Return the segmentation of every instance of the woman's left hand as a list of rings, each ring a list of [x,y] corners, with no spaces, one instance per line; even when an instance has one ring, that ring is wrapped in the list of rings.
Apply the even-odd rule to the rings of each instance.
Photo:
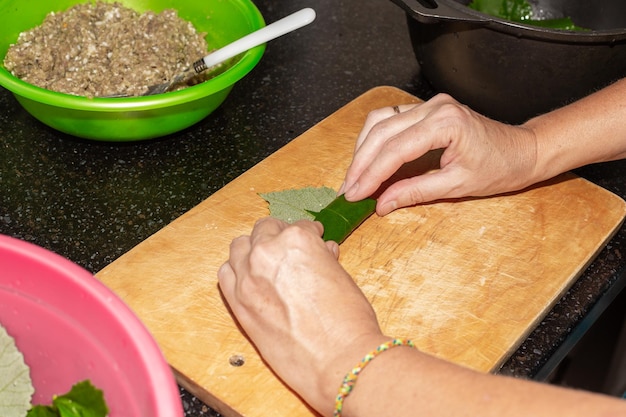
[[[338,245],[333,242],[324,242],[321,238],[323,227],[318,222],[302,221],[289,225],[271,217],[258,221],[250,236],[242,236],[232,241],[229,260],[220,268],[218,275],[220,288],[232,311],[263,357],[278,375],[311,405],[323,414],[331,414],[335,395],[345,373],[371,349],[387,339],[381,332],[374,311],[366,298],[338,261]]]

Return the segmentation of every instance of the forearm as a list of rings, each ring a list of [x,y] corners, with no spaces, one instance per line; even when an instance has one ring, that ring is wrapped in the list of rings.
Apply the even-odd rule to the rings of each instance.
[[[389,415],[401,417],[427,416],[432,417],[442,416],[521,417],[553,417],[559,415],[588,417],[626,415],[626,401],[599,395],[501,376],[478,373],[435,358],[408,347],[397,347],[382,354],[363,370],[352,393],[345,401],[343,417],[363,417]]]
[[[620,159],[626,157],[626,78],[583,99],[562,108],[529,120],[523,125],[533,131],[537,141],[537,162],[532,176],[533,182],[541,181],[572,169],[593,163]]]

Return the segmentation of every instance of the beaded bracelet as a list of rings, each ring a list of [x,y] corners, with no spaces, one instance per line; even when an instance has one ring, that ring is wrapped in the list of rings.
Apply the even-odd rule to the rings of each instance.
[[[404,346],[415,347],[414,343],[410,340],[406,339],[393,339],[380,345],[374,350],[369,353],[360,361],[358,365],[348,372],[344,378],[335,401],[334,417],[341,417],[344,402],[353,389],[359,375],[368,363],[381,353],[397,346]]]

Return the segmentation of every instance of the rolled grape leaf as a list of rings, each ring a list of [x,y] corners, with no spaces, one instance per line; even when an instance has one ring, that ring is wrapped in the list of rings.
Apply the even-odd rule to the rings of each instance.
[[[323,239],[327,241],[331,240],[341,244],[365,219],[375,212],[376,201],[370,198],[356,202],[348,202],[343,195],[337,197],[335,191],[328,187],[306,187],[301,189],[294,189],[258,194],[269,203],[270,215],[289,223],[304,219],[320,221],[324,227]]]
[[[321,222],[324,227],[323,239],[326,241],[334,241],[340,244],[364,221],[375,212],[376,204],[376,200],[369,198],[355,202],[348,202],[342,194],[320,211],[312,214],[314,215],[314,220]]]

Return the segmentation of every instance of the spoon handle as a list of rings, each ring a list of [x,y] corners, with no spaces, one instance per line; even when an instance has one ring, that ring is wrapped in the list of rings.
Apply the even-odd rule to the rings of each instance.
[[[204,68],[196,68],[196,72],[200,72],[207,68],[209,68],[250,49],[271,40],[293,31],[310,23],[315,19],[316,15],[315,11],[310,8],[305,8],[274,22],[235,41],[209,54],[196,63],[204,62]]]

